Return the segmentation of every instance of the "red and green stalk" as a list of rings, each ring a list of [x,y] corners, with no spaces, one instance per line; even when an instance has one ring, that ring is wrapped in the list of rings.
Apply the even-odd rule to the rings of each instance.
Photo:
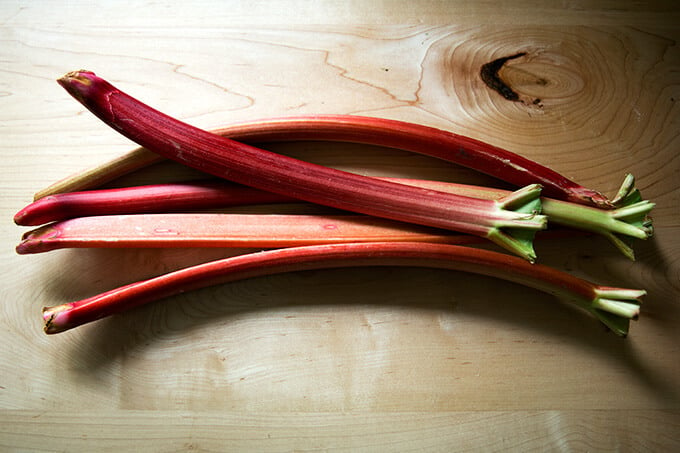
[[[519,283],[541,290],[580,307],[593,315],[618,335],[625,336],[628,332],[630,319],[636,319],[639,313],[640,299],[645,295],[645,291],[599,286],[547,266],[532,264],[514,256],[485,250],[446,244],[403,242],[384,243],[348,243],[286,248],[247,254],[194,266],[146,280],[130,284],[83,300],[45,308],[43,312],[46,334],[57,333],[176,294],[204,287],[243,279],[292,271],[357,266],[413,266],[439,268],[483,274]]]
[[[66,247],[147,247],[151,246],[178,247],[200,244],[214,246],[240,246],[245,231],[252,247],[268,247],[271,242],[280,246],[299,245],[320,239],[312,236],[316,226],[324,224],[325,220],[314,216],[298,217],[299,225],[294,225],[295,216],[259,217],[266,225],[258,226],[253,224],[257,217],[215,215],[151,216],[127,216],[118,219],[115,214],[139,214],[199,211],[205,209],[262,203],[295,202],[292,198],[227,182],[191,182],[180,184],[165,184],[118,189],[98,190],[50,195],[27,206],[15,215],[15,223],[22,225],[37,225],[74,218],[64,222],[58,222],[26,233],[21,244],[16,248],[19,253],[34,253]],[[645,239],[652,234],[651,220],[646,216],[655,205],[631,195],[628,199],[629,204],[613,210],[605,210],[542,197],[543,214],[548,217],[549,222],[603,235],[609,239],[629,258],[634,259],[633,251],[623,238]],[[403,240],[428,237],[439,242],[443,236],[447,242],[454,240],[452,235],[441,232],[437,234],[423,234],[423,229],[411,226],[411,232],[407,232],[408,226],[391,222],[378,222],[386,235],[381,238],[375,229],[361,232],[360,227],[372,221],[356,217],[349,219],[345,216],[344,228],[336,231],[338,241],[342,236],[354,241],[379,240]],[[477,198],[497,200],[507,196],[510,192],[498,189],[432,181],[401,179],[388,179],[400,183]],[[278,241],[271,240],[272,228],[271,222],[277,222]],[[166,228],[175,231],[175,236],[165,233]],[[401,236],[392,234],[395,228],[402,232]],[[298,238],[299,242],[292,244],[288,238]],[[302,231],[307,231],[310,237],[299,236]],[[77,217],[108,216],[91,219]],[[329,231],[324,231],[324,237],[329,237]],[[348,228],[354,223],[356,228]]]
[[[262,143],[278,141],[340,141],[390,147],[422,154],[458,164],[492,176],[520,187],[536,183],[543,185],[543,194],[549,197],[607,209],[617,206],[618,197],[610,200],[600,193],[582,186],[545,166],[506,150],[472,138],[435,128],[397,120],[349,115],[306,115],[293,117],[269,118],[248,122],[232,124],[211,132],[245,143]],[[99,166],[66,178],[35,194],[35,200],[55,193],[70,192],[94,188],[125,174],[164,159],[159,154],[140,148]]]
[[[452,154],[487,173],[508,172],[506,180],[521,185],[536,184],[512,193],[483,188],[469,188],[466,196],[448,194],[447,190],[456,185],[441,183],[425,188],[408,186],[409,181],[385,181],[328,169],[264,151],[188,126],[138,102],[88,71],[67,74],[59,81],[72,95],[112,127],[148,149],[208,173],[260,189],[229,186],[227,194],[212,184],[159,186],[103,191],[51,197],[20,212],[15,219],[20,224],[40,223],[83,215],[112,214],[118,204],[129,202],[131,212],[207,209],[232,204],[302,200],[391,219],[468,233],[490,239],[532,261],[531,240],[535,232],[545,226],[545,218],[541,215],[537,181],[549,188],[546,193],[578,203],[605,207],[610,211],[579,206],[574,216],[574,204],[544,198],[543,203],[553,221],[618,238],[620,234],[643,239],[652,233],[647,213],[654,205],[641,200],[630,176],[612,201],[516,155],[467,138],[421,126],[372,118],[336,116],[260,121],[221,132],[253,141],[314,139],[355,141],[407,149],[452,161]],[[246,254],[180,270],[118,288],[80,301],[44,308],[45,332],[57,333],[182,292],[241,279],[299,270],[382,265],[434,267],[494,276],[538,289],[585,309],[618,335],[626,336],[631,318],[636,320],[644,291],[596,285],[547,266],[532,264],[522,259],[497,252],[435,242],[466,240],[470,237],[363,216],[295,216],[313,223],[300,223],[298,233],[288,229],[293,220],[281,215],[259,239],[283,235],[276,227],[283,226],[292,240],[314,236],[303,225],[334,231],[340,226],[351,233],[333,245],[333,235],[319,239],[322,244],[299,246]],[[101,229],[104,222],[127,220],[109,215],[105,217],[77,218],[51,224],[27,235],[25,248],[36,247],[52,233],[67,238],[68,223]],[[193,214],[163,214],[154,219],[164,219],[169,227],[154,227],[155,234],[176,236],[172,226],[188,226],[195,234]],[[194,214],[216,236],[225,218],[241,218],[235,225],[248,230],[249,215]],[[60,184],[60,190],[78,182],[101,180],[112,167],[108,166]],[[141,220],[155,216],[133,216],[126,226],[155,225]],[[113,243],[122,237],[111,232],[123,230],[113,227],[102,229]],[[131,167],[125,157],[116,164],[122,173]],[[382,241],[387,230],[391,230],[391,242]],[[149,244],[156,239],[143,239],[140,244]],[[259,214],[255,223],[263,226]],[[374,227],[375,236],[366,233]]]
[[[532,184],[512,193],[500,200],[485,200],[461,196],[362,176],[302,161],[253,147],[197,128],[177,120],[146,105],[119,90],[103,79],[88,71],[77,71],[66,75],[58,81],[69,93],[108,125],[145,148],[186,165],[222,178],[260,189],[327,206],[390,219],[461,232],[486,238],[530,261],[536,260],[532,244],[533,234],[546,227],[546,218],[540,214],[540,185]]]

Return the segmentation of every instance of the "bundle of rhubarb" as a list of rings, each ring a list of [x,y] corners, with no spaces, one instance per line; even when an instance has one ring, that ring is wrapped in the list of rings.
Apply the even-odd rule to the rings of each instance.
[[[493,276],[534,287],[582,308],[620,336],[627,335],[631,318],[636,320],[644,290],[601,286],[535,262],[534,235],[551,224],[605,236],[629,258],[634,259],[630,241],[650,237],[653,229],[648,214],[654,205],[642,199],[629,174],[613,200],[586,188],[537,163],[500,148],[450,132],[394,120],[344,115],[326,115],[269,119],[237,124],[210,133],[176,120],[136,100],[88,70],[64,75],[58,82],[98,118],[143,148],[89,171],[70,177],[38,193],[34,202],[15,215],[17,225],[42,226],[25,234],[16,251],[21,254],[42,252],[65,247],[246,247],[266,250],[202,264],[117,288],[92,297],[43,309],[46,333],[57,333],[159,299],[196,288],[251,277],[298,270],[356,266],[393,265],[444,268]],[[298,160],[245,144],[288,140],[316,140],[353,142],[391,147],[428,155],[480,171],[522,188],[513,192],[444,182],[367,177]],[[165,157],[218,178],[210,181],[152,185],[100,190],[99,185]],[[290,215],[207,213],[203,211],[227,206],[303,201],[342,210],[338,215]],[[512,254],[468,246],[489,240]]]

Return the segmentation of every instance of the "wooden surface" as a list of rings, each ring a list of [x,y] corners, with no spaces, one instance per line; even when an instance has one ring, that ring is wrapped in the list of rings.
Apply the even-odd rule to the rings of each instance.
[[[679,12],[672,2],[548,2],[468,2],[183,2],[183,6],[162,2],[4,2],[0,10],[0,123],[2,266],[0,289],[0,450],[7,451],[362,451],[547,451],[669,451],[679,446],[680,432],[680,198],[680,91]],[[133,144],[103,125],[68,96],[53,80],[68,71],[81,68],[93,70],[142,100],[201,127],[212,128],[231,121],[308,113],[344,113],[380,116],[425,124],[472,136],[540,161],[585,185],[613,194],[627,171],[634,174],[644,197],[654,201],[655,238],[635,244],[638,260],[630,263],[601,238],[578,238],[537,244],[539,261],[603,284],[648,290],[641,317],[625,340],[607,333],[593,319],[537,292],[489,278],[451,272],[416,269],[334,270],[281,275],[200,290],[56,336],[42,334],[40,307],[83,298],[122,284],[239,251],[203,250],[64,250],[28,257],[13,254],[24,228],[13,225],[11,217],[47,184],[135,148]],[[379,148],[311,143],[274,146],[284,153],[365,174],[493,183],[475,173],[420,156]],[[508,63],[501,74],[527,103],[507,101],[484,85],[478,74],[483,63],[520,52],[528,54]],[[166,165],[134,176],[126,183],[177,178],[181,171]]]

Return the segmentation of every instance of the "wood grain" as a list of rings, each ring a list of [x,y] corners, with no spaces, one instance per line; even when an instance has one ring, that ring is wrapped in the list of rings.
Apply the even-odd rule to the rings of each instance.
[[[0,336],[0,449],[61,451],[124,450],[154,451],[293,450],[506,451],[585,450],[670,451],[680,444],[680,360],[680,215],[679,108],[680,90],[679,13],[675,3],[563,2],[559,8],[522,0],[515,9],[490,2],[371,2],[371,6],[326,1],[297,13],[303,2],[280,2],[275,6],[206,3],[193,7],[142,1],[129,16],[124,2],[73,2],[59,10],[50,4],[6,2],[0,14],[0,83],[1,235]],[[343,113],[381,116],[435,126],[478,138],[537,160],[586,185],[613,194],[627,171],[633,173],[645,198],[655,201],[655,238],[635,244],[638,260],[630,263],[599,237],[537,243],[539,261],[600,283],[648,289],[642,315],[625,341],[610,335],[588,317],[537,292],[489,278],[445,271],[376,268],[305,272],[261,278],[192,292],[51,338],[41,333],[40,307],[94,295],[115,286],[245,250],[62,250],[38,256],[15,256],[13,249],[24,230],[10,221],[41,187],[135,147],[87,113],[53,82],[61,73],[83,67],[92,69],[156,107],[207,129],[232,121],[303,113]],[[279,152],[364,174],[498,184],[473,172],[420,156],[383,148],[322,143],[272,144]],[[520,102],[509,101],[485,85],[478,73],[485,63],[520,52],[527,55],[507,61],[498,74],[518,95]],[[164,163],[116,182],[121,185],[190,177],[195,174]]]
[[[205,412],[200,417],[184,412],[171,411],[159,417],[146,411],[111,412],[107,424],[97,424],[100,414],[86,413],[17,411],[9,418],[2,417],[3,424],[0,429],[5,445],[19,449],[33,449],[38,441],[45,451],[85,450],[110,451],[133,450],[141,452],[172,451],[366,451],[433,452],[454,450],[459,451],[542,451],[559,449],[567,451],[610,451],[622,449],[633,451],[668,451],[677,446],[672,435],[679,429],[677,418],[668,413],[652,411],[501,411],[478,411],[445,413],[417,413],[383,412],[346,414],[328,413],[259,414],[230,412]],[[622,426],[631,426],[624,435],[617,434]],[[45,433],[44,426],[53,426],[52,431]]]

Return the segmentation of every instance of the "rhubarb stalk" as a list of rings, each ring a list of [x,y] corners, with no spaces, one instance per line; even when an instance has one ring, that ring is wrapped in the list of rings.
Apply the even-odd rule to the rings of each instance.
[[[302,161],[246,145],[183,123],[144,104],[119,90],[103,79],[88,71],[77,71],[65,75],[58,81],[68,92],[108,125],[145,148],[186,165],[219,177],[264,190],[319,204],[370,215],[466,233],[484,237],[530,261],[536,260],[532,242],[535,232],[546,227],[546,218],[540,214],[540,185],[534,184],[512,193],[499,201],[483,200],[419,188],[358,175]]]
[[[185,213],[181,214],[147,214],[80,217],[50,224],[26,233],[15,251],[20,254],[40,253],[63,248],[108,248],[213,247],[272,248],[352,242],[400,242],[404,241],[461,244],[479,243],[482,239],[476,236],[457,234],[448,231],[408,224],[370,216],[352,215],[286,215],[264,214],[221,214]]]
[[[611,201],[599,192],[584,187],[556,172],[536,162],[506,150],[472,138],[431,127],[396,120],[348,115],[308,115],[295,117],[271,118],[229,125],[211,132],[245,143],[263,143],[277,141],[294,141],[305,140],[350,142],[395,148],[427,155],[474,169],[520,187],[535,183],[543,185],[543,195],[576,203],[608,209],[616,205],[616,199]],[[159,161],[162,157],[145,149],[140,148],[104,164],[60,181],[36,194],[35,200],[56,193],[92,189],[121,175]]]
[[[190,182],[182,184],[164,184],[118,189],[109,189],[50,195],[29,205],[16,214],[15,223],[23,225],[37,225],[80,216],[194,211],[238,205],[297,201],[288,197],[226,182]],[[619,196],[621,207],[609,211],[569,202],[542,197],[542,211],[551,223],[595,233],[605,236],[627,257],[634,260],[634,253],[626,238],[647,239],[652,233],[651,219],[646,216],[655,205],[640,198],[630,175],[627,179],[626,190],[621,192]],[[52,247],[77,246],[100,243],[105,246],[123,232],[112,229],[105,217],[96,221],[101,224],[98,228],[94,226],[95,221],[78,221],[53,225],[27,234],[17,250],[21,253],[49,250],[44,244],[50,242]],[[410,185],[482,199],[499,200],[511,193],[500,189],[432,181],[383,178],[388,180]],[[110,242],[95,242],[91,239],[79,241],[76,231],[83,231],[83,225],[103,233],[108,232],[112,237]],[[193,232],[200,238],[201,225],[191,226],[191,220],[175,218],[182,221],[183,230],[188,233]],[[228,239],[232,226],[225,226],[223,243],[232,243]],[[130,222],[141,218],[130,217]],[[171,241],[163,244],[173,246]]]
[[[593,315],[618,335],[625,336],[629,329],[629,320],[638,318],[640,300],[646,291],[599,286],[549,267],[537,264],[533,265],[519,258],[497,252],[445,244],[402,242],[389,243],[349,243],[287,248],[247,254],[194,266],[146,280],[130,284],[83,300],[44,308],[45,333],[54,334],[160,299],[190,290],[247,278],[301,270],[345,267],[386,265],[432,267],[483,274],[523,284],[546,292],[580,307]]]
[[[264,204],[300,201],[289,197],[248,187],[226,181],[195,181],[188,183],[158,184],[133,187],[62,193],[46,196],[26,206],[14,216],[14,222],[18,225],[32,226],[84,216],[99,216],[121,214],[164,213],[194,211],[232,206]]]

